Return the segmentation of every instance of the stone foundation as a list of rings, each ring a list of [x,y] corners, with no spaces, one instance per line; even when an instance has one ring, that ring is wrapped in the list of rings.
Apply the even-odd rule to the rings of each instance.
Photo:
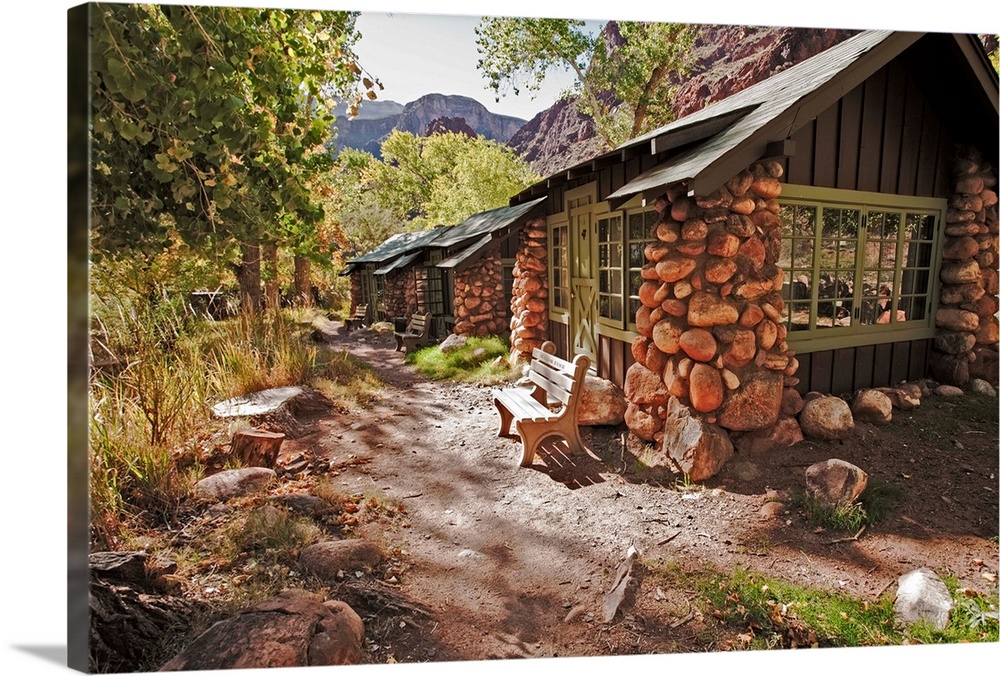
[[[455,273],[454,290],[454,311],[455,319],[454,334],[479,337],[490,335],[497,335],[507,324],[507,311],[503,293],[503,274],[502,263],[498,246],[493,246],[472,266]]]
[[[530,360],[532,351],[548,339],[547,225],[545,219],[535,219],[525,224],[519,235],[519,245],[513,270],[514,279],[511,304],[511,335],[512,357],[517,360]]]
[[[349,276],[350,282],[350,300],[351,306],[349,310],[351,311],[358,306],[364,303],[360,273],[355,272]]]
[[[941,283],[938,308],[935,319],[937,329],[930,361],[932,377],[942,382],[959,386],[966,385],[971,378],[981,378],[996,386],[998,381],[997,349],[1000,338],[997,315],[1000,304],[998,300],[998,214],[995,172],[976,149],[967,146],[957,148],[952,173],[953,185],[945,220],[940,279]]]

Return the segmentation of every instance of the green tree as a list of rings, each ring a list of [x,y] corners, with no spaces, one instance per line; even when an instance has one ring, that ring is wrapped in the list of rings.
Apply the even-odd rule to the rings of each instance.
[[[218,256],[242,252],[237,271],[258,265],[260,244],[281,244],[308,251],[324,213],[310,189],[310,155],[321,151],[329,135],[334,97],[374,97],[374,80],[364,76],[353,55],[355,13],[223,7],[94,4],[91,17],[92,154],[93,168],[92,246],[96,259],[134,254],[155,255],[178,243]],[[244,285],[255,285],[252,270]]]
[[[506,205],[511,196],[539,179],[508,147],[481,137],[473,138],[465,134],[445,133],[422,137],[396,130],[392,132],[381,145],[382,161],[363,151],[345,149],[337,156],[341,171],[337,181],[340,198],[338,222],[354,253],[368,251],[395,233],[440,225],[453,225],[478,212]]]
[[[676,77],[689,71],[690,65],[688,56],[693,39],[692,27],[682,24],[651,22],[608,22],[600,33],[588,32],[584,22],[577,20],[487,17],[476,28],[478,50],[482,56],[477,65],[488,79],[490,87],[501,97],[511,91],[516,95],[523,89],[537,91],[547,74],[556,69],[571,71],[575,77],[575,85],[564,95],[577,97],[580,111],[592,117],[596,130],[608,147],[614,147],[644,132],[673,120],[671,105]]]

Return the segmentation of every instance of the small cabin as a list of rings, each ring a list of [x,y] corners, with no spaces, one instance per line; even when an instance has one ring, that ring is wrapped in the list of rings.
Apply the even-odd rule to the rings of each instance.
[[[532,217],[537,217],[545,197],[540,197],[517,205],[480,212],[455,225],[395,235],[374,250],[350,260],[342,274],[351,276],[351,307],[368,304],[369,322],[408,319],[414,314],[431,313],[433,318],[432,336],[440,339],[451,333],[476,336],[495,335],[506,337],[509,333],[509,312],[512,296],[515,256],[520,228]]]

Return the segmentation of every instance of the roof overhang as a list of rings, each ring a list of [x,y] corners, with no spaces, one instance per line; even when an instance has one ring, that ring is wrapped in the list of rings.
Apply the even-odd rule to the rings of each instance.
[[[453,255],[437,263],[435,267],[447,269],[458,269],[464,262],[468,261],[488,246],[494,240],[491,234],[487,234],[476,240],[470,245],[459,251]]]
[[[399,257],[394,259],[387,264],[372,273],[376,275],[385,275],[394,270],[400,269],[412,263],[421,253],[419,250]]]

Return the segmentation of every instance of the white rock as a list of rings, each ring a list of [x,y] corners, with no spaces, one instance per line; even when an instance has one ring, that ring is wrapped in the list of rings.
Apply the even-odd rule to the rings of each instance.
[[[920,621],[925,621],[938,630],[944,629],[948,622],[951,611],[954,607],[954,602],[948,592],[947,588],[934,571],[928,568],[919,568],[900,577],[894,607],[898,621],[908,624]]]

